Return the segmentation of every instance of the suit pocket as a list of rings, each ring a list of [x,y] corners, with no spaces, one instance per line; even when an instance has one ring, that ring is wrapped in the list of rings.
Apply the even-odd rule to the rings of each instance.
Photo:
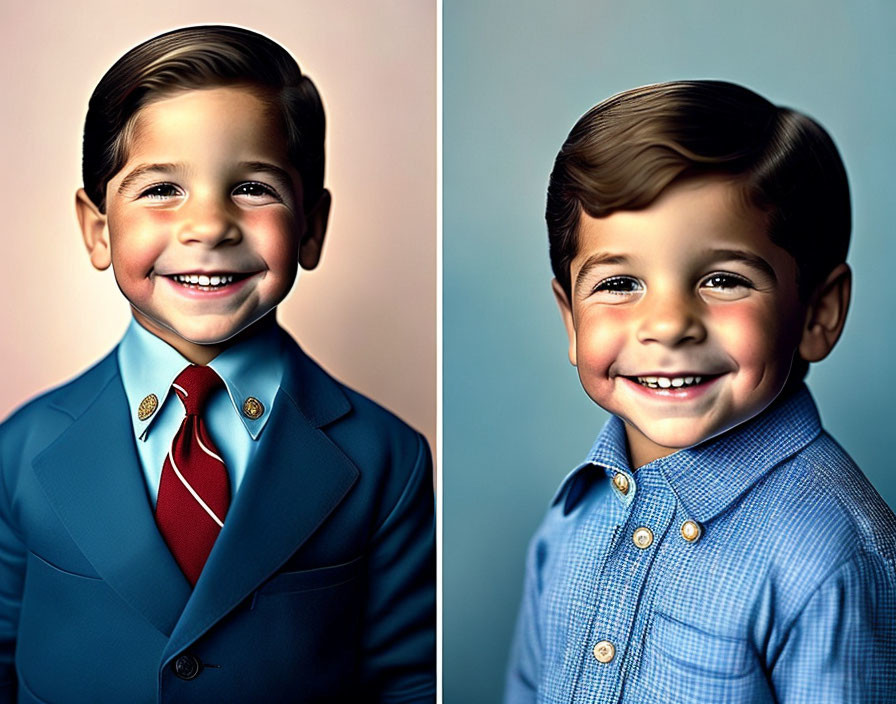
[[[298,571],[277,573],[258,589],[258,596],[290,593],[324,589],[337,586],[354,579],[358,576],[365,558],[361,556],[349,562],[336,565]]]
[[[656,614],[648,634],[642,661],[641,675],[646,690],[659,701],[677,704],[749,704],[774,702],[757,655],[747,639],[713,634],[662,614]]]
[[[26,683],[19,691],[20,701],[67,702],[73,704],[92,704],[135,701],[134,691],[156,692],[158,657],[168,639],[147,622],[135,608],[121,599],[104,580],[75,574],[58,568],[33,553],[29,553],[19,615],[16,646],[16,665],[20,681]]]
[[[312,569],[277,573],[257,589],[246,610],[237,614],[227,639],[231,643],[265,643],[263,678],[255,680],[257,675],[241,675],[241,687],[265,692],[272,682],[279,682],[283,691],[302,692],[300,700],[310,702],[357,701],[347,693],[357,681],[367,595],[366,556],[346,563]]]
[[[51,569],[68,576],[91,580],[100,580],[101,578],[97,575],[91,575],[81,574],[61,567],[56,564],[32,551],[29,551],[32,556]]]

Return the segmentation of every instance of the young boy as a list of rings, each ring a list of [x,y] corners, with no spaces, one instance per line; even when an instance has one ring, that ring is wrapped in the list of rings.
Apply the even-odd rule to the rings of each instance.
[[[564,480],[529,550],[524,596],[509,668],[506,702],[752,703],[896,702],[896,518],[849,457],[822,429],[814,403],[802,380],[809,365],[828,355],[842,331],[850,293],[850,271],[845,262],[850,230],[849,192],[844,168],[830,136],[815,122],[735,84],[688,80],[628,90],[596,106],[578,121],[557,157],[548,188],[547,214],[555,293],[569,337],[569,356],[588,395],[612,415],[583,463]]]
[[[181,29],[154,38],[128,52],[102,78],[91,99],[84,132],[83,188],[77,192],[77,213],[91,262],[99,270],[112,266],[119,288],[130,304],[134,319],[117,349],[80,377],[28,404],[0,426],[0,634],[2,645],[1,701],[92,702],[434,702],[435,613],[433,501],[429,450],[421,436],[379,407],[330,378],[277,326],[275,312],[302,268],[313,269],[319,261],[331,200],[323,186],[324,114],[316,88],[282,47],[257,33],[232,27],[204,26]]]

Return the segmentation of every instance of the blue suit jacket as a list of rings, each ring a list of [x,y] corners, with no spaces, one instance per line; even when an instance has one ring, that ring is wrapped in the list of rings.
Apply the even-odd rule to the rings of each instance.
[[[156,528],[136,450],[115,352],[73,381],[29,403],[0,426],[0,701],[89,703],[216,702],[435,701],[435,570],[431,459],[424,440],[391,414],[334,381],[293,344],[283,380],[255,462],[235,497],[224,526],[195,589],[191,590]],[[201,663],[197,676],[185,680],[176,673],[178,659],[182,676]]]

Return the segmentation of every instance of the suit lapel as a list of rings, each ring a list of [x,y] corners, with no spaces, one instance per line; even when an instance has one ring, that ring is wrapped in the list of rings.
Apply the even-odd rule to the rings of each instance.
[[[351,408],[342,391],[291,342],[283,384],[274,404],[271,418],[262,435],[262,445],[234,500],[208,561],[163,654],[163,662],[177,655],[237,605],[285,562],[308,538],[343,499],[357,479],[359,472],[352,462],[330,441],[320,426],[346,413]]]
[[[190,588],[157,530],[139,463],[126,401],[114,352],[92,370],[73,383],[57,405],[75,418],[71,426],[33,462],[34,471],[49,501],[77,545],[99,574],[122,599],[143,615],[165,636],[171,633],[190,595]]]

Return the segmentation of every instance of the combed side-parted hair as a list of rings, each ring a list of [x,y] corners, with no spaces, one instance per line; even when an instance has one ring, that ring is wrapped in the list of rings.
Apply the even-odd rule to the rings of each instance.
[[[107,183],[126,163],[129,137],[138,111],[147,103],[183,90],[245,84],[258,91],[260,96],[277,109],[287,142],[288,159],[301,175],[305,207],[315,204],[323,188],[325,117],[320,97],[312,81],[302,73],[294,58],[276,42],[253,31],[232,26],[204,25],[177,29],[152,38],[127,52],[103,76],[91,96],[84,128],[82,173],[86,193],[101,212],[105,212],[105,191]]]
[[[741,185],[747,202],[766,214],[771,240],[789,252],[797,262],[800,295],[804,300],[847,255],[851,228],[850,196],[845,168],[831,137],[816,121],[792,109],[777,106],[747,88],[723,81],[695,80],[649,85],[620,93],[593,107],[576,123],[555,160],[548,187],[546,216],[553,273],[567,294],[571,296],[570,265],[578,250],[577,234],[581,213],[600,218],[617,211],[642,209],[650,205],[673,181],[717,174],[731,176]]]

